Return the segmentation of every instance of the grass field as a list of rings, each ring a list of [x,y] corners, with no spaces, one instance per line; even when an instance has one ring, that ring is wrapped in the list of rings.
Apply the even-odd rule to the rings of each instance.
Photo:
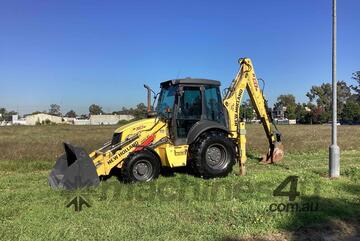
[[[247,177],[237,177],[238,168],[228,177],[219,179],[205,180],[186,174],[183,169],[162,176],[152,183],[130,185],[120,183],[115,176],[101,183],[98,189],[78,192],[52,191],[47,184],[47,176],[57,156],[62,153],[62,142],[67,141],[84,147],[88,151],[97,148],[110,137],[116,126],[66,126],[4,127],[0,129],[0,236],[2,240],[109,240],[299,240],[357,240],[360,236],[360,126],[339,126],[339,144],[342,150],[341,163],[341,178],[334,180],[327,179],[328,163],[327,151],[330,138],[330,126],[280,126],[286,153],[284,160],[276,165],[259,165],[256,159],[267,150],[265,138],[260,125],[248,125],[248,152]],[[275,207],[288,206],[288,197],[273,197],[273,190],[289,175],[299,176],[298,189],[300,196],[293,202],[302,207],[317,207],[310,211],[305,208],[301,211],[271,211]],[[67,203],[78,194],[84,197],[92,206],[79,212],[66,207]]]

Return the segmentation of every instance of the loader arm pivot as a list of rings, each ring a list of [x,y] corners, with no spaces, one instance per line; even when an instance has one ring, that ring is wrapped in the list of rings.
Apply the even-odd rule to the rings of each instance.
[[[269,142],[269,153],[263,158],[262,163],[273,163],[279,161],[283,156],[281,141],[281,134],[277,131],[276,127],[272,124],[272,120],[271,116],[268,112],[267,103],[259,86],[251,60],[248,58],[243,58],[239,60],[240,68],[235,78],[227,90],[223,100],[224,105],[227,110],[228,114],[229,129],[238,146],[238,154],[240,161],[239,160],[242,174],[245,174],[246,148],[246,140],[245,136],[246,132],[245,127],[245,122],[241,122],[240,107],[245,88],[248,93],[258,118],[261,120],[266,136]]]

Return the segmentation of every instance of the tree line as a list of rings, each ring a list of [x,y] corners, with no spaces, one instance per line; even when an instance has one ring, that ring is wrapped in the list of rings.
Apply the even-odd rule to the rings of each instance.
[[[122,107],[120,111],[114,111],[110,113],[106,113],[100,105],[94,104],[90,105],[88,109],[89,110],[88,114],[81,114],[79,117],[76,112],[73,110],[68,111],[65,115],[62,115],[61,111],[59,110],[61,109],[60,105],[54,104],[50,105],[50,110],[46,113],[57,116],[61,116],[73,118],[78,117],[83,118],[87,118],[91,115],[112,114],[122,114],[131,115],[135,117],[135,119],[139,119],[144,118],[144,117],[146,113],[147,109],[144,103],[139,103],[135,108],[131,108],[127,109],[126,107]]]
[[[297,123],[306,124],[315,124],[328,123],[331,119],[331,111],[332,87],[330,83],[324,83],[318,86],[314,86],[305,94],[308,98],[308,102],[304,103],[296,102],[295,96],[291,94],[283,94],[278,97],[272,109],[273,110],[280,110],[283,114],[284,118],[291,119],[296,119]],[[360,70],[352,74],[352,79],[355,80],[356,85],[349,85],[343,80],[337,82],[337,98],[338,120],[345,124],[360,124]],[[59,104],[51,104],[48,111],[36,111],[31,114],[46,113],[57,116],[87,118],[91,115],[108,114],[118,114],[131,115],[138,119],[144,118],[147,109],[145,103],[140,103],[134,108],[130,108],[122,107],[119,111],[115,111],[110,113],[105,113],[100,105],[94,104],[90,105],[88,114],[84,114],[78,115],[73,109],[63,115]],[[248,120],[255,118],[255,113],[249,99],[241,105],[241,115]],[[0,108],[0,121],[11,121],[12,115],[18,114],[14,111],[8,111],[4,108]]]
[[[31,113],[32,115],[35,114],[43,113],[61,117],[77,118],[85,119],[89,117],[90,115],[111,114],[122,114],[131,115],[135,117],[135,119],[139,119],[144,118],[147,111],[147,109],[144,103],[140,103],[134,108],[130,108],[122,107],[121,110],[108,113],[104,112],[102,107],[100,105],[94,104],[90,105],[88,109],[89,110],[88,114],[83,114],[79,115],[73,110],[68,111],[64,115],[61,111],[61,106],[57,104],[51,104],[49,109],[46,111],[36,111]],[[0,108],[0,121],[11,121],[12,119],[12,115],[17,115],[18,113],[14,111],[8,111],[4,108]]]
[[[279,96],[273,107],[273,110],[278,110],[283,111],[284,118],[291,119],[296,119],[297,123],[306,124],[316,124],[327,123],[331,121],[332,105],[332,85],[329,83],[324,83],[318,86],[312,86],[310,90],[306,94],[309,102],[305,103],[296,102],[295,96],[291,94],[284,94]],[[352,76],[352,79],[357,83],[354,85],[349,85],[343,80],[337,82],[337,101],[338,121],[339,121],[345,124],[360,124],[360,71],[356,71]],[[255,117],[255,113],[248,99],[242,106],[242,115],[247,119],[251,119]]]

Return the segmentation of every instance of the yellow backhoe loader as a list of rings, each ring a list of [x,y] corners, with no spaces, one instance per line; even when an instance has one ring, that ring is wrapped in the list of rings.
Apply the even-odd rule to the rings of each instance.
[[[223,177],[231,172],[235,163],[239,163],[241,175],[245,175],[246,149],[246,129],[240,113],[240,107],[243,94],[247,90],[255,110],[264,128],[266,136],[269,142],[269,151],[263,158],[262,163],[273,163],[281,160],[283,156],[281,140],[281,135],[273,124],[265,99],[258,83],[251,60],[247,58],[239,59],[240,69],[222,99],[220,92],[220,82],[215,80],[186,78],[166,81],[160,84],[161,89],[155,111],[151,111],[150,104],[151,89],[147,86],[148,92],[148,118],[132,122],[115,130],[112,139],[99,149],[88,154],[81,148],[64,143],[65,153],[57,161],[48,178],[51,187],[56,188],[74,189],[98,185],[101,177],[109,176],[113,169],[120,170],[121,179],[127,182],[146,182],[157,178],[162,167],[174,168],[186,166],[190,168],[195,175],[205,178]]]

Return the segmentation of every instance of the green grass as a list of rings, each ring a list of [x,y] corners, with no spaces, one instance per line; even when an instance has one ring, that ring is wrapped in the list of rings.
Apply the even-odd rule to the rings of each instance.
[[[249,126],[249,159],[247,165],[247,175],[243,177],[237,176],[238,166],[229,177],[219,179],[205,180],[191,176],[180,170],[162,176],[152,183],[130,185],[120,183],[115,176],[105,181],[96,189],[76,192],[52,191],[47,184],[47,176],[57,155],[62,152],[61,143],[64,139],[83,146],[88,150],[95,148],[110,137],[114,127],[88,127],[62,126],[40,127],[12,127],[0,128],[0,236],[4,240],[98,240],[102,239],[131,240],[241,240],[241,238],[258,237],[270,238],[279,233],[291,239],[299,239],[298,230],[313,226],[320,230],[325,225],[333,230],[339,230],[339,223],[333,220],[343,220],[348,224],[358,224],[360,215],[360,156],[359,137],[360,127],[340,127],[340,145],[342,149],[341,164],[341,178],[334,180],[327,179],[328,160],[327,151],[329,126],[281,126],[284,136],[284,146],[288,147],[284,161],[276,165],[259,165],[256,158],[266,149],[266,142],[259,126]],[[269,212],[269,205],[273,203],[288,203],[288,197],[273,197],[272,191],[289,175],[299,176],[298,190],[302,193],[295,201],[300,204],[311,203],[319,203],[319,212]],[[75,212],[73,208],[66,208],[66,204],[77,195],[81,195],[91,204],[90,208],[84,207],[81,212]],[[346,230],[352,235],[360,235],[349,226]]]

